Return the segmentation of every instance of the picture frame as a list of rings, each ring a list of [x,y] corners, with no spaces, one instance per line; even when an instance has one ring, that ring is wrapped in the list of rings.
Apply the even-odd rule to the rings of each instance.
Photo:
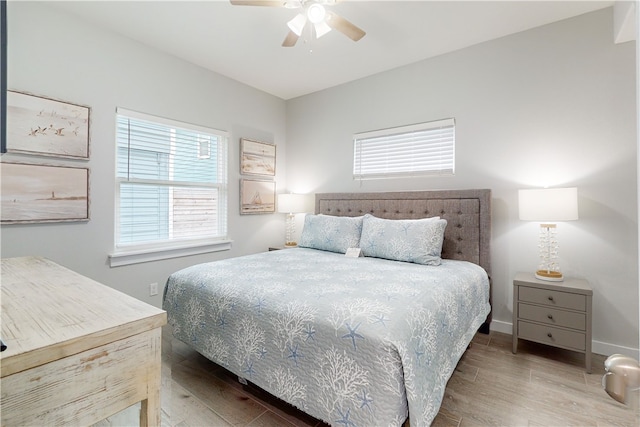
[[[255,214],[262,214],[275,213],[276,187],[275,181],[247,179],[241,179],[240,184],[240,215]]]
[[[83,167],[59,166],[39,164],[2,162],[0,169],[0,192],[1,196],[0,219],[1,224],[85,221],[89,221],[89,168]]]
[[[7,105],[6,112],[7,152],[89,160],[90,116],[90,107],[71,103],[17,91],[8,90],[6,99]]]
[[[242,138],[240,139],[240,172],[244,175],[275,176],[276,170],[276,144],[263,142]]]

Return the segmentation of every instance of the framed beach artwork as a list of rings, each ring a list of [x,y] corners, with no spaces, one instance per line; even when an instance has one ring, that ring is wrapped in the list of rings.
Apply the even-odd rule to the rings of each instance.
[[[89,159],[89,139],[90,107],[78,105],[15,91],[7,91],[7,130],[7,152],[21,153],[69,158]]]
[[[1,180],[0,189],[1,196],[0,219],[2,224],[71,221],[81,221],[89,219],[89,169],[85,168],[2,162],[0,166],[0,176]]]
[[[276,168],[276,145],[269,143],[256,141],[242,138],[240,141],[240,164],[241,174],[269,176],[275,176]]]
[[[245,179],[240,180],[240,195],[241,205],[240,214],[262,214],[275,212],[275,196],[276,186],[275,181]]]

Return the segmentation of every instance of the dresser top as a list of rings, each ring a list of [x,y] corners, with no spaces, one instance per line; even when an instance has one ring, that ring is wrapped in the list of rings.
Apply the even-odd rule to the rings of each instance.
[[[514,277],[514,285],[521,285],[530,286],[542,289],[570,292],[586,295],[592,295],[593,292],[587,280],[575,278],[569,278],[565,277],[563,281],[546,281],[537,279],[533,273],[525,272],[518,272]]]
[[[160,327],[166,323],[166,312],[63,267],[41,256],[1,259],[1,338],[8,348],[0,353],[1,373],[2,377],[127,337]]]

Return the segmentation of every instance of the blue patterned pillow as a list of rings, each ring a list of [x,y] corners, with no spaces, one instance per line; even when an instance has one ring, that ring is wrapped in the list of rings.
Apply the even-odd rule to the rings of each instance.
[[[363,217],[342,217],[326,215],[316,215],[308,214],[305,218],[303,229],[298,246],[303,247],[328,251],[341,253],[345,253],[349,247],[358,247],[362,229]]]
[[[438,217],[413,220],[391,220],[378,218],[366,213],[364,217],[360,245],[364,256],[381,258],[427,265],[441,265],[441,253],[447,221]]]

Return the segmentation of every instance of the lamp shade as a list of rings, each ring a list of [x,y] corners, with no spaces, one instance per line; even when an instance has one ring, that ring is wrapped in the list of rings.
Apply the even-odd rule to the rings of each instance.
[[[278,194],[278,212],[283,213],[301,213],[306,212],[307,203],[306,202],[306,196],[301,194],[285,193],[287,194]]]
[[[303,30],[306,23],[307,19],[306,15],[300,13],[287,23],[287,24],[291,31],[295,33],[296,35],[301,36]]]
[[[519,190],[519,216],[520,220],[533,221],[561,221],[578,220],[578,214],[577,188],[573,187],[571,188],[537,189],[531,189]]]
[[[314,24],[315,31],[316,33],[316,37],[319,38],[331,31],[331,27],[325,22],[327,21],[321,21],[321,22]]]

